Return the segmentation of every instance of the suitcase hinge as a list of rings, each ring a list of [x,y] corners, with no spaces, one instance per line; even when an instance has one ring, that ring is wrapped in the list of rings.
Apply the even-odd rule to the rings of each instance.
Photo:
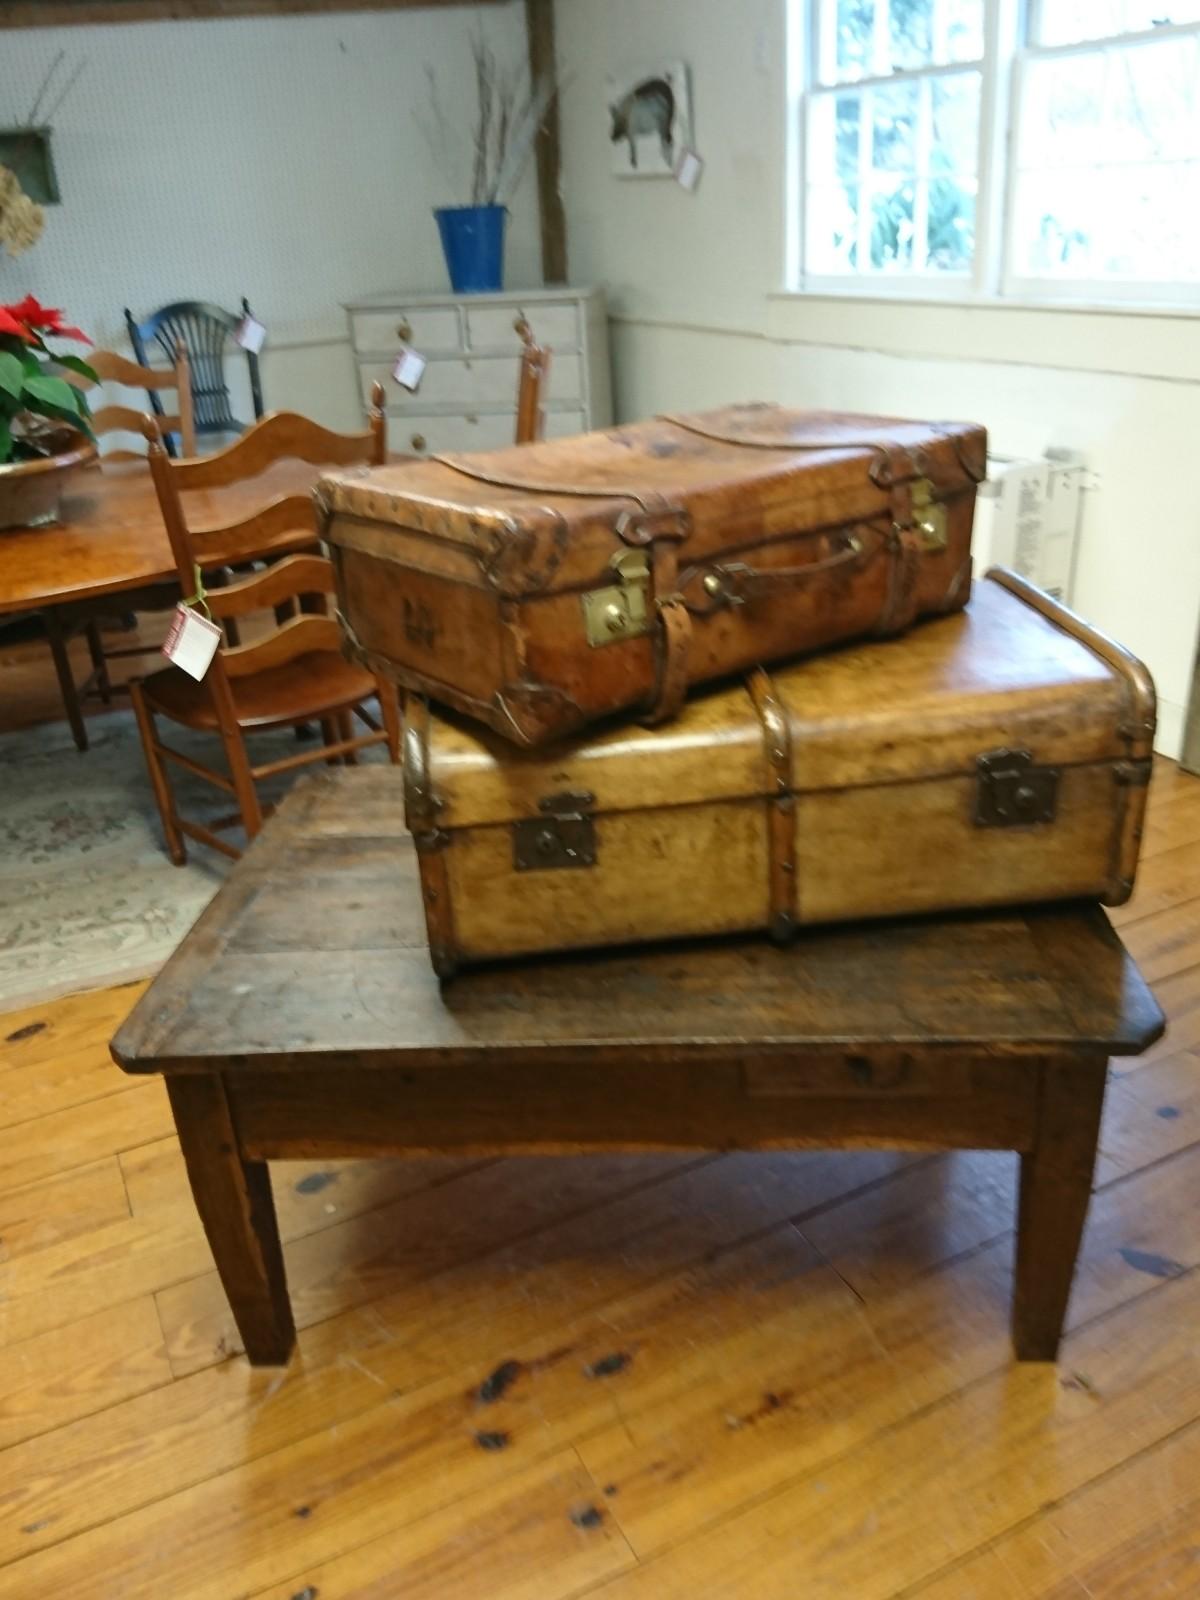
[[[977,757],[978,779],[975,818],[976,825],[983,827],[1007,827],[1054,821],[1056,812],[1059,771],[1055,768],[1036,766],[1030,753],[1024,750],[999,749]]]
[[[596,864],[595,825],[590,810],[596,798],[589,792],[554,794],[539,801],[540,817],[512,823],[514,869],[520,871],[590,867]]]
[[[648,632],[651,609],[649,602],[651,576],[649,560],[645,552],[640,550],[624,550],[615,555],[610,563],[618,578],[617,584],[586,592],[581,598],[588,644],[594,648],[641,636]]]

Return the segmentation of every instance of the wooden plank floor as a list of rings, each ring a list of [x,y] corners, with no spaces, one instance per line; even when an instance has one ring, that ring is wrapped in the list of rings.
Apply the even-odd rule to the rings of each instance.
[[[1200,1591],[1200,783],[1162,762],[1153,787],[1146,857],[1136,900],[1114,916],[1172,1018],[1165,1041],[1112,1075],[1095,1199],[1059,1367],[1014,1367],[1007,1344],[1015,1158],[992,1154],[921,1157],[869,1154],[277,1165],[274,1172],[301,1340],[287,1374],[250,1370],[241,1355],[192,1206],[160,1082],[131,1082],[107,1062],[106,1042],[138,992],[137,986],[69,998],[0,1021],[0,1600],[201,1600],[392,1600],[725,1600],[869,1600],[915,1596],[936,1600],[1140,1600]]]

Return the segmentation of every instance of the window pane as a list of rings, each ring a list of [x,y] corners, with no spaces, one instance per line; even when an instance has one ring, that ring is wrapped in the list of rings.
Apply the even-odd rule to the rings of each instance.
[[[929,64],[932,58],[932,16],[935,0],[890,0],[889,12],[890,56],[890,68],[895,69],[917,68]]]
[[[949,172],[964,174],[976,172],[978,151],[981,81],[978,73],[964,73],[933,80],[931,84],[932,98],[933,140],[928,170],[932,173]]]
[[[874,15],[874,0],[836,0],[836,8],[827,6],[825,22],[827,28],[832,24],[836,45],[835,52],[835,81],[846,81],[868,75],[872,72]]]
[[[928,212],[926,268],[938,271],[964,272],[969,270],[973,260],[975,232],[976,185],[974,179],[934,179],[928,186]]]
[[[1030,62],[1024,80],[1014,211],[1015,270],[1018,274],[1174,280],[1197,273],[1200,236],[1200,41],[1184,38],[1072,57]]]
[[[820,62],[816,80],[824,84],[852,82],[867,76],[883,77],[894,71],[977,60],[983,55],[984,0],[820,0]]]
[[[873,269],[891,272],[912,270],[913,260],[915,185],[911,180],[897,183],[882,192],[872,192],[871,200],[870,264]]]
[[[1040,7],[1039,43],[1050,45],[1074,42],[1126,32],[1149,30],[1159,26],[1200,21],[1200,0],[1038,0]]]
[[[857,185],[815,187],[810,189],[806,225],[808,242],[807,267],[810,272],[825,275],[853,274],[858,269],[858,217],[859,191]]]
[[[835,135],[835,170],[839,179],[854,181],[858,176],[861,105],[861,99],[857,96],[838,95],[835,100],[836,112]]]
[[[873,111],[873,165],[875,169],[910,173],[916,171],[916,133],[919,85],[915,82],[880,87],[870,92]]]
[[[810,95],[807,146],[809,188],[806,236],[806,271],[817,274],[966,273],[973,262],[982,74],[970,70]]]

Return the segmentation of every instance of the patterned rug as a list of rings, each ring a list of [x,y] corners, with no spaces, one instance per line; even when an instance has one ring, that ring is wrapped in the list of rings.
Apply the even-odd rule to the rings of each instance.
[[[233,863],[213,850],[189,842],[188,865],[175,869],[168,858],[132,712],[123,710],[88,720],[91,749],[80,755],[65,724],[48,724],[0,737],[0,1012],[73,991],[106,986],[153,973],[168,957],[224,879]],[[229,798],[176,767],[174,779],[182,813],[207,822],[231,810]],[[215,766],[219,752],[214,740],[171,727],[169,743]],[[255,760],[267,761],[296,750],[292,732],[257,735],[252,747]],[[260,788],[264,799],[278,799],[296,776],[290,773]],[[372,747],[362,759],[384,759],[381,747]],[[241,832],[230,832],[232,842],[244,843]]]

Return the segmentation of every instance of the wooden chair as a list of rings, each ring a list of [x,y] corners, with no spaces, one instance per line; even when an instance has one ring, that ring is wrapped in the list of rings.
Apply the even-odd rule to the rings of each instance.
[[[158,586],[123,595],[118,605],[109,599],[45,609],[42,619],[59,683],[65,713],[80,751],[86,750],[88,743],[81,701],[94,694],[106,705],[111,703],[114,688],[108,667],[113,661],[157,653],[158,645],[111,648],[104,640],[101,624],[118,617],[128,620],[140,612],[163,611],[173,606],[178,596],[175,584]],[[149,372],[116,351],[93,351],[88,362],[102,384],[177,392],[177,411],[156,413],[155,421],[166,449],[173,453],[179,448],[186,457],[196,453],[189,366],[186,348],[178,346],[173,367]],[[115,403],[99,405],[92,412],[92,428],[101,444],[100,467],[147,460],[145,451],[104,447],[104,437],[118,432],[142,437],[144,410]],[[81,684],[75,681],[68,649],[71,640],[82,633],[86,641],[92,669]],[[64,379],[93,398],[99,386],[78,373],[63,371]]]
[[[175,438],[179,441],[179,453],[188,458],[196,454],[196,438],[189,358],[185,344],[176,343],[174,365],[163,369],[148,369],[114,351],[97,350],[87,359],[101,383],[146,390],[158,395],[167,390],[177,391],[177,409],[173,414],[157,409],[153,417],[169,454],[176,454]],[[92,412],[92,427],[99,440],[109,434],[120,432],[143,437],[144,408],[106,403]],[[113,463],[144,459],[146,452],[118,448],[101,451],[102,462]],[[92,396],[97,386],[78,374],[68,372],[63,374],[67,381]]]
[[[535,442],[543,437],[545,420],[542,397],[550,361],[550,349],[536,343],[529,323],[522,316],[515,325],[523,343],[519,376],[515,444]]]
[[[314,465],[380,464],[386,458],[382,387],[376,384],[367,432],[340,436],[295,413],[276,413],[262,420],[225,451],[186,462],[168,459],[153,418],[144,419],[151,468],[184,593],[199,595],[215,621],[262,613],[266,622],[282,606],[302,601],[306,608],[247,644],[220,646],[202,682],[171,666],[132,686],[134,709],[171,859],[177,866],[185,863],[185,835],[236,858],[241,852],[215,830],[240,824],[253,839],[270,809],[259,801],[257,782],[316,761],[356,761],[359,749],[386,742],[392,761],[399,760],[399,712],[395,688],[342,657],[339,625],[326,612],[326,597],[335,588],[331,564],[314,551],[317,534],[311,495],[281,497],[242,521],[199,533],[188,528],[181,495],[185,490],[218,487],[256,476],[277,461],[298,460]],[[208,827],[178,815],[170,780],[171,762],[231,795],[238,809]],[[310,722],[320,722],[324,743],[257,766],[246,749],[248,734]],[[226,774],[160,742],[156,721],[158,717],[219,737],[228,768]],[[204,571],[239,566],[264,557],[274,558],[273,566],[204,595]],[[378,694],[382,727],[364,710],[363,701]],[[368,731],[355,737],[352,716],[357,715]]]
[[[253,316],[246,298],[242,298],[242,313],[229,312],[213,304],[196,301],[175,302],[158,309],[142,322],[137,322],[127,306],[124,315],[131,344],[138,362],[149,371],[147,347],[155,343],[169,360],[178,344],[183,343],[189,351],[197,432],[201,436],[240,434],[246,425],[234,418],[225,373],[225,353],[244,317]],[[255,419],[263,418],[264,410],[259,358],[253,351],[245,351]],[[148,386],[152,411],[157,414],[161,406],[152,386]]]

